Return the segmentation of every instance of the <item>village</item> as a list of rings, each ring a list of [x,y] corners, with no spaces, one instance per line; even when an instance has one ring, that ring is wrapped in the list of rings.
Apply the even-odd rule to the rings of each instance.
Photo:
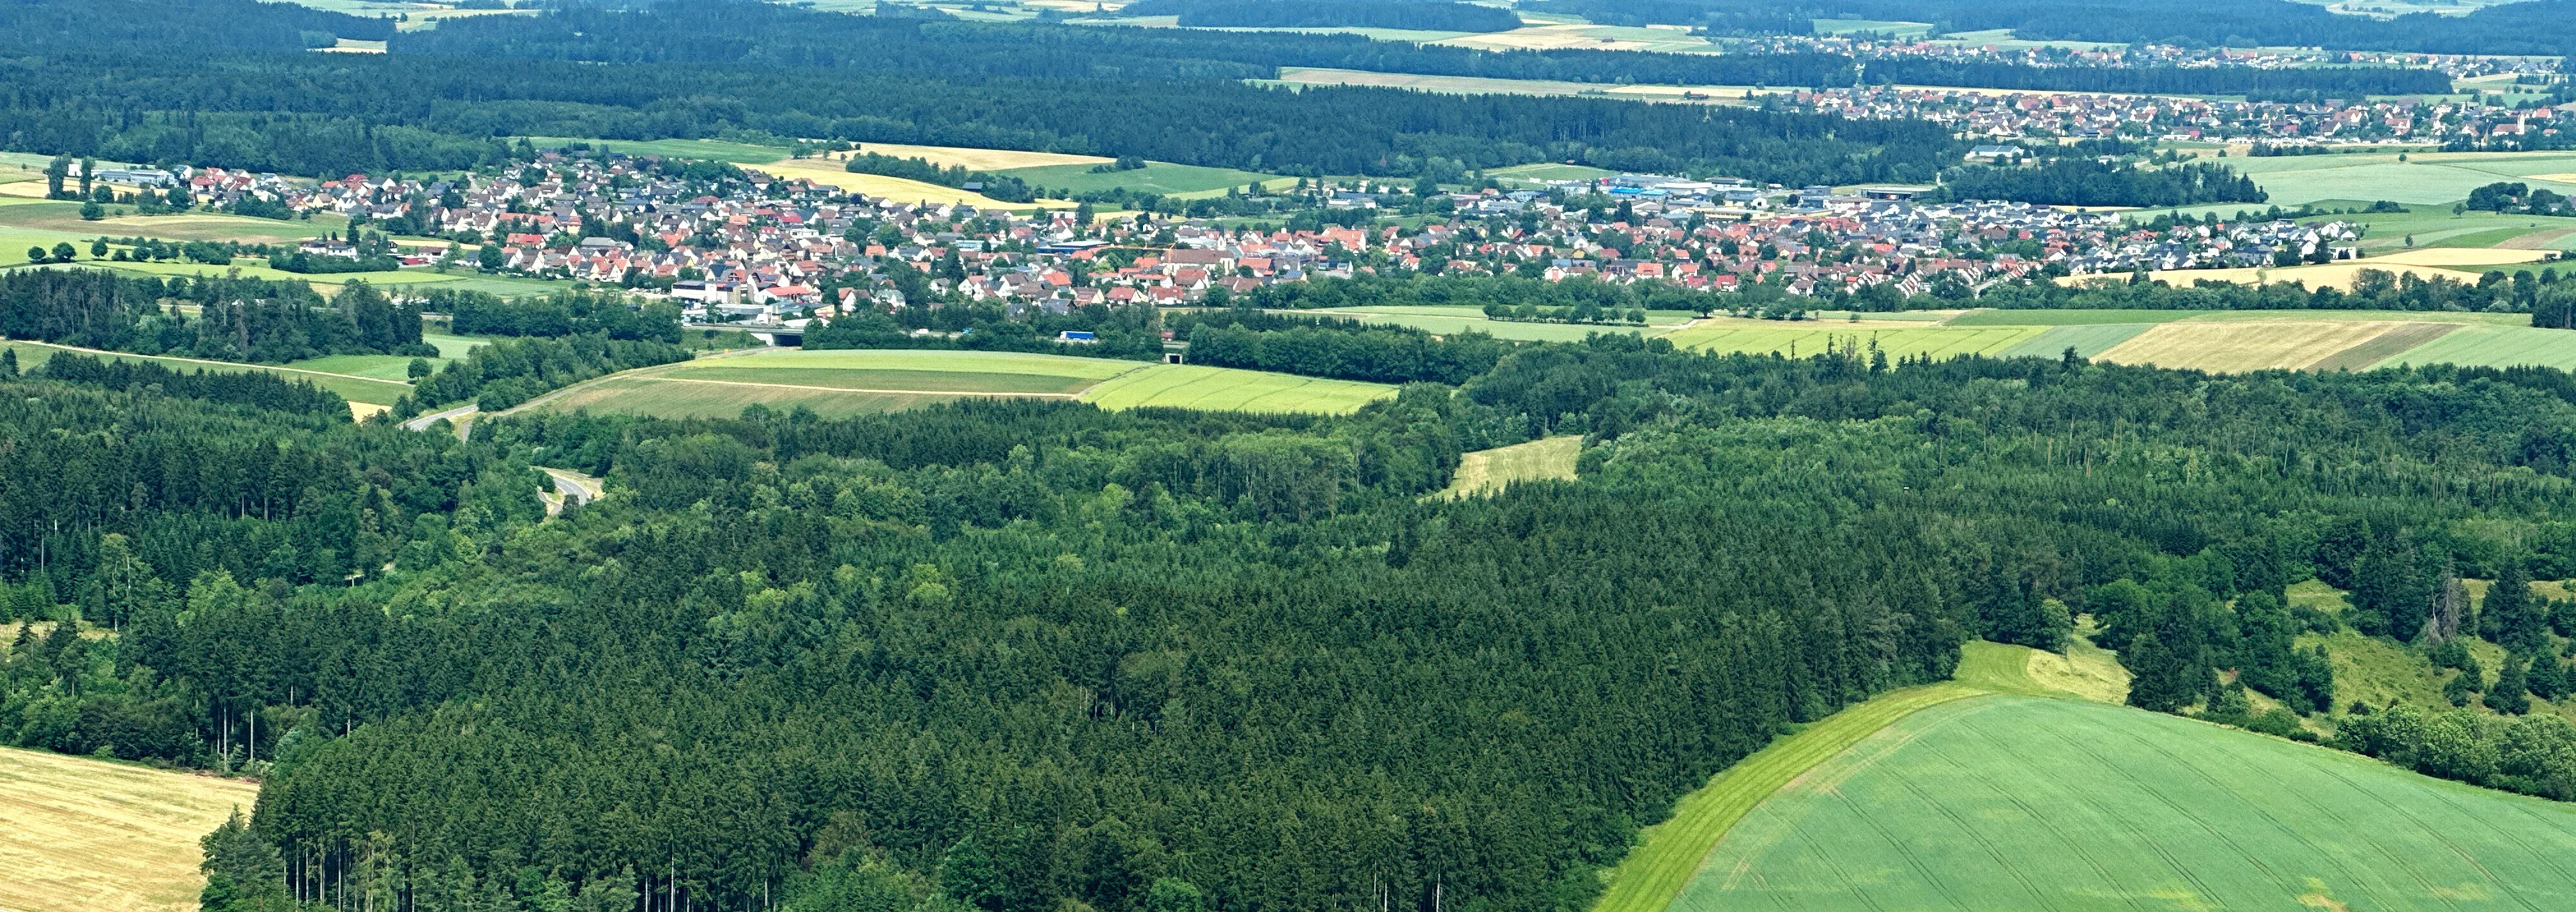
[[[1946,125],[1963,135],[1997,140],[2130,138],[2185,142],[2246,142],[2278,147],[2367,144],[2477,148],[2489,145],[2512,148],[2535,139],[2576,135],[2576,102],[2554,105],[2502,104],[2500,95],[2481,101],[2378,100],[2358,103],[2337,99],[2295,102],[2228,100],[2167,96],[1996,91],[1879,85],[1785,92],[1766,103],[1802,113],[1836,113],[1851,119],[1920,119]]]
[[[1365,217],[1421,191],[1368,181],[1315,185],[1310,201],[1361,226],[1284,227],[1144,214],[996,210],[868,197],[749,169],[711,181],[650,157],[550,152],[492,175],[425,180],[357,175],[315,183],[209,168],[167,174],[202,206],[336,214],[350,219],[350,238],[370,231],[395,236],[395,258],[406,268],[465,270],[610,286],[680,304],[691,322],[789,323],[813,317],[964,302],[1057,313],[1092,305],[1195,305],[1242,296],[1268,284],[1367,274],[1511,275],[1549,281],[1660,282],[1722,294],[1760,284],[1800,297],[1872,289],[1908,296],[2030,277],[2319,262],[2353,256],[2357,227],[2346,223],[2305,224],[2266,216],[2150,227],[2126,223],[2120,213],[1991,201],[1925,202],[1907,187],[1797,188],[1628,173],[1513,190],[1494,187],[1438,193],[1433,215],[1382,223]],[[303,243],[305,255],[358,257],[361,247],[342,237]]]

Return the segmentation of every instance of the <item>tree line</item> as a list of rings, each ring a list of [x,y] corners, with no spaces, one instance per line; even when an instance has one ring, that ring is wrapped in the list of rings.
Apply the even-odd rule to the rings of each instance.
[[[474,348],[465,358],[451,362],[436,373],[416,381],[412,392],[400,398],[391,409],[393,419],[406,419],[445,404],[472,402],[482,411],[493,412],[516,406],[551,390],[614,372],[690,360],[694,353],[676,344],[654,340],[614,338],[606,332],[589,332],[556,338],[528,337],[497,340]]]
[[[419,306],[395,303],[365,282],[352,282],[327,302],[302,281],[272,281],[215,276],[131,277],[98,269],[27,269],[0,275],[0,331],[13,338],[149,355],[167,354],[222,361],[281,363],[332,354],[383,354],[437,356],[437,350],[422,341]],[[199,313],[193,318],[181,310],[181,304],[193,304]]]
[[[1303,28],[1357,27],[1489,33],[1521,28],[1521,19],[1510,10],[1442,0],[1385,3],[1326,0],[1148,0],[1119,9],[1120,17],[1177,15],[1177,24],[1184,27],[1236,27]]]
[[[116,390],[155,391],[159,394],[343,419],[350,415],[348,403],[337,394],[301,380],[289,380],[277,374],[259,370],[210,371],[202,368],[193,372],[178,371],[155,362],[100,358],[68,352],[53,353],[33,374],[66,383]],[[0,377],[16,374],[15,350],[0,356]]]
[[[1935,200],[2001,200],[2053,205],[2150,207],[2235,202],[2264,203],[2269,196],[2249,178],[2224,165],[2212,163],[2167,165],[2149,169],[2130,162],[2105,162],[2090,157],[2055,157],[2030,166],[1967,165],[1943,172],[1942,185],[1926,197]]]

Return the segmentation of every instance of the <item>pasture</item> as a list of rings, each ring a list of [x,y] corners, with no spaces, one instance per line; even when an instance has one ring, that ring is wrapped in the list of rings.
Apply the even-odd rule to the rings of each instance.
[[[31,201],[0,203],[0,227],[38,231],[50,231],[84,239],[79,245],[86,255],[86,238],[143,236],[183,241],[233,241],[256,244],[288,243],[316,237],[345,225],[345,220],[337,217],[307,221],[287,221],[202,212],[152,216],[128,215],[87,222],[79,217],[81,203],[65,201]]]
[[[1526,481],[1574,479],[1582,441],[1581,435],[1567,435],[1463,454],[1450,486],[1430,497],[1440,499],[1453,499],[1482,494],[1498,493],[1514,483]]]
[[[2562,859],[2576,848],[2576,807],[2432,779],[2359,756],[2172,716],[2079,701],[1995,695],[1947,703],[1904,718],[1799,777],[1747,814],[1720,842],[1670,908],[1676,912],[1745,908],[1796,910],[2287,909],[2460,910],[2566,908],[2576,904],[2576,873]]]
[[[257,798],[257,784],[15,748],[0,749],[0,831],[0,908],[20,912],[185,912],[196,909],[201,886],[199,838],[221,825],[235,807],[248,811]]]

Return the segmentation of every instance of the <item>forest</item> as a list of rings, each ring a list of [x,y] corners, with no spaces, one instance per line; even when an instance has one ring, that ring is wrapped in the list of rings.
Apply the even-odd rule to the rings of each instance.
[[[1969,635],[2043,644],[2066,635],[2066,609],[2095,614],[2161,706],[2232,705],[2209,668],[2311,713],[2328,678],[2285,635],[2324,622],[2403,640],[2423,637],[2415,592],[2457,577],[2576,569],[2576,523],[2566,518],[2576,382],[2550,369],[2219,376],[2058,360],[1890,360],[1853,344],[1807,358],[1692,354],[1622,335],[1569,344],[1436,341],[1333,320],[1272,322],[1250,313],[1197,326],[1265,351],[1332,341],[1462,359],[1463,383],[1418,383],[1346,418],[1101,411],[1075,403],[982,402],[835,421],[756,408],[728,421],[536,414],[478,421],[471,438],[35,378],[0,382],[0,562],[11,616],[82,620],[114,635],[86,640],[33,624],[0,664],[0,714],[14,743],[262,773],[258,814],[209,838],[223,872],[211,909],[254,909],[264,896],[447,909],[557,909],[574,902],[1013,911],[1324,908],[1328,905],[1583,909],[1632,836],[1684,792],[1788,726],[1888,688],[1945,677]],[[1586,435],[1580,481],[1521,486],[1494,498],[1428,502],[1465,452],[1557,433]],[[546,520],[528,466],[538,461],[608,477],[612,496]],[[2355,586],[2347,621],[2288,611],[2280,588],[2310,578]],[[2532,622],[2499,606],[2493,634],[2510,641]]]
[[[2264,203],[2269,196],[2249,178],[2220,163],[2168,165],[2150,169],[2128,162],[2107,162],[2085,157],[2054,157],[2032,166],[1969,165],[1944,171],[1941,185],[1925,198],[1939,200],[2001,200],[2053,205],[2163,207],[2232,202]]]
[[[438,350],[422,341],[420,306],[395,303],[365,281],[351,281],[342,292],[327,301],[304,283],[215,276],[134,277],[98,269],[18,269],[0,275],[0,332],[12,338],[150,355],[170,354],[204,359],[275,364],[332,354],[386,354],[436,357]],[[179,305],[197,306],[199,315],[191,319]]]

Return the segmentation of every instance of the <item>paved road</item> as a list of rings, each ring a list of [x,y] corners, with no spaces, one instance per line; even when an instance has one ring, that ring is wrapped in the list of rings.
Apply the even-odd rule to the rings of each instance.
[[[420,416],[404,423],[405,429],[413,431],[425,431],[436,421],[443,418],[456,423],[458,427],[460,440],[464,435],[468,422],[462,420],[480,412],[478,406],[471,403],[438,412]]]
[[[582,506],[594,501],[604,495],[604,488],[600,479],[569,470],[549,467],[539,467],[553,479],[556,491],[574,506]]]

